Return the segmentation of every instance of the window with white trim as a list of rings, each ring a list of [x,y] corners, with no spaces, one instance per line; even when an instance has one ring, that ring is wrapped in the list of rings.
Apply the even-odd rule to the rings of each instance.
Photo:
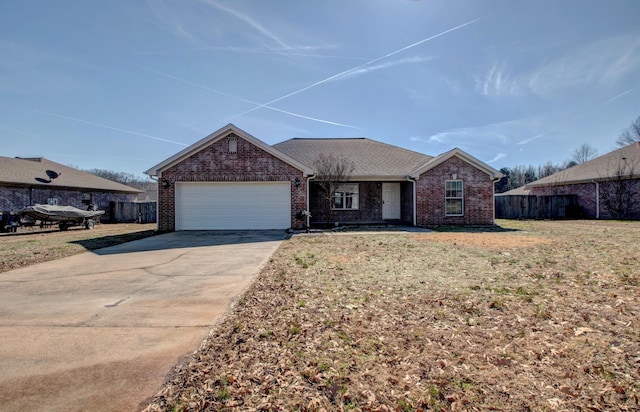
[[[333,198],[332,207],[335,210],[355,210],[359,208],[359,183],[334,183],[332,187]]]
[[[445,183],[445,216],[464,216],[463,186],[463,180],[447,180]]]

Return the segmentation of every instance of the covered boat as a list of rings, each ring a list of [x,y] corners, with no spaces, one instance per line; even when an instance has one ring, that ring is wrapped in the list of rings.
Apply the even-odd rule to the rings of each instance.
[[[27,216],[33,219],[43,222],[59,222],[59,226],[61,230],[65,230],[74,225],[83,225],[88,229],[92,229],[99,217],[106,212],[103,210],[83,210],[70,206],[46,205],[39,204],[21,209],[18,213],[23,216]]]

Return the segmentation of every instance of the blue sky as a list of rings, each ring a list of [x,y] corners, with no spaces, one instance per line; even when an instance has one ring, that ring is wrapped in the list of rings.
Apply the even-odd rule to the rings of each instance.
[[[569,158],[576,147],[586,142],[603,154],[615,148],[615,139],[640,113],[640,0],[535,0],[325,0],[318,2],[285,0],[200,0],[20,1],[0,0],[0,156],[38,156],[85,169],[98,168],[139,174],[230,122],[271,145],[293,137],[367,137],[435,156],[457,146],[497,168],[525,164],[558,163]]]

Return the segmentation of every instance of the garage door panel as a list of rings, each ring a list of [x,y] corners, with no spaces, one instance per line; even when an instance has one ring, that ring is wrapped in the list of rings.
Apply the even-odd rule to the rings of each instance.
[[[284,229],[291,226],[291,194],[289,182],[257,182],[235,183],[178,183],[176,197],[176,230],[221,230],[244,229]]]

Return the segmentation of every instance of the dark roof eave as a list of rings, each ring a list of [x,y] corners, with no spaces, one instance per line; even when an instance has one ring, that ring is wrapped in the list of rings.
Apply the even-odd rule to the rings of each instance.
[[[352,182],[394,182],[407,181],[407,175],[389,175],[385,176],[377,175],[362,175],[360,176],[352,176],[348,177],[345,181]],[[311,181],[320,181],[316,178],[311,179]]]
[[[126,193],[135,194],[144,193],[144,190],[132,188],[132,190],[122,190],[103,188],[96,188],[76,186],[62,185],[58,185],[38,184],[36,183],[32,184],[16,182],[0,182],[0,186],[11,187],[34,188],[32,187],[62,190],[89,191],[105,192],[118,193]]]

